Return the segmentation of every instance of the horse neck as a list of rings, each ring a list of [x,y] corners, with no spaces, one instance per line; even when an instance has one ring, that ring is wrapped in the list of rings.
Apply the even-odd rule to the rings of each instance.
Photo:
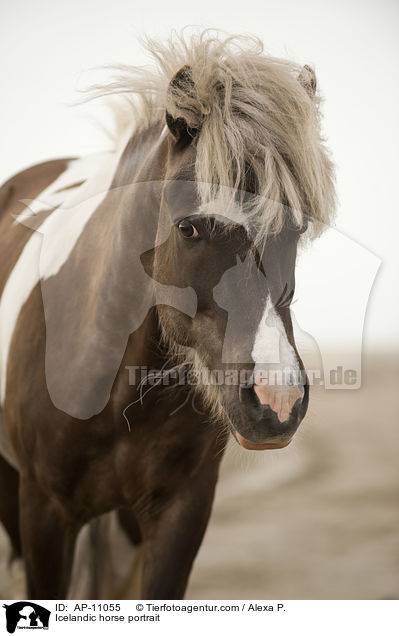
[[[107,197],[97,213],[96,223],[102,235],[105,249],[101,276],[97,277],[99,288],[120,289],[123,297],[137,300],[137,295],[147,304],[153,292],[153,281],[145,274],[140,258],[143,253],[153,248],[155,244],[158,225],[162,186],[167,158],[167,143],[165,137],[161,135],[161,125],[158,123],[132,137],[126,146],[122,155]],[[108,299],[112,306],[112,297]]]
[[[154,304],[154,282],[144,271],[140,258],[143,253],[154,247],[158,225],[162,183],[167,159],[167,139],[161,134],[162,126],[158,123],[145,130],[139,132],[130,139],[123,152],[109,192],[103,204],[96,213],[96,225],[102,236],[103,251],[101,267],[96,274],[96,281],[93,287],[95,297],[99,300],[94,307],[94,320],[99,330],[111,328],[123,322],[123,328],[134,334],[129,339],[129,344],[135,351],[136,363],[142,363],[139,359],[148,360],[148,343],[160,337],[158,323],[152,315],[151,320],[146,320],[147,313]],[[139,328],[146,319],[145,336]],[[97,249],[94,243],[93,250]]]
[[[153,225],[157,222],[159,201],[147,182],[160,178],[161,157],[163,142],[154,141],[156,131],[152,131],[151,139],[142,145],[147,155],[139,161],[141,146],[135,139],[129,142],[118,163],[111,186],[90,217],[67,259],[56,274],[42,280],[42,291],[47,333],[46,354],[47,383],[51,399],[58,408],[79,419],[86,419],[101,411],[106,404],[114,381],[123,366],[123,359],[132,337],[136,342],[136,356],[146,358],[148,346],[157,323],[153,321],[145,326],[148,332],[139,331],[153,306],[152,280],[145,272],[139,258],[146,248],[142,243],[142,226],[150,210],[154,214]],[[150,193],[155,200],[146,200]],[[62,233],[58,233],[58,241],[62,240]]]

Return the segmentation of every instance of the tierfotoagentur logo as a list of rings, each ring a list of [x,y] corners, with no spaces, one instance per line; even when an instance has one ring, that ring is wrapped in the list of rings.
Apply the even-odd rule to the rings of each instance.
[[[2,606],[5,608],[6,620],[6,626],[7,632],[12,634],[15,633],[16,629],[48,629],[49,625],[49,620],[51,612],[47,609],[35,603],[28,601],[20,601],[9,605],[5,604]]]
[[[198,371],[193,370],[184,366],[170,369],[152,369],[145,365],[139,366],[133,366],[127,365],[125,368],[128,373],[128,381],[130,386],[138,385],[140,391],[145,387],[181,385],[198,386],[220,386],[224,385],[229,386],[249,385],[253,383],[252,376],[252,370],[227,368],[223,369],[209,369],[205,368]],[[326,380],[324,379],[323,368],[300,370],[293,372],[291,368],[273,369],[264,368],[260,370],[258,376],[266,384],[273,386],[291,386],[295,383],[303,386],[306,382],[311,386],[327,385],[332,386],[338,385],[345,388],[354,385],[357,381],[357,373],[355,369],[345,368],[342,364],[330,370]]]

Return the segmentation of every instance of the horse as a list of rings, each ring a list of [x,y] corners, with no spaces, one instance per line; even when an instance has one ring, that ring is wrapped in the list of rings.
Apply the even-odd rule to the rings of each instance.
[[[139,548],[141,557],[137,597],[156,599],[181,599],[210,517],[220,462],[230,436],[245,450],[281,449],[289,444],[306,413],[309,401],[309,384],[295,341],[290,311],[295,285],[295,268],[298,246],[317,237],[334,214],[334,167],[321,133],[318,89],[313,68],[267,55],[259,38],[204,32],[174,35],[164,44],[149,39],[147,45],[155,61],[152,69],[124,65],[110,84],[95,89],[95,94],[110,95],[120,129],[114,149],[86,157],[53,160],[30,167],[7,181],[0,190],[0,371],[1,393],[0,428],[0,518],[8,533],[14,556],[23,556],[29,599],[62,599],[67,597],[78,534],[112,511],[130,544]]]

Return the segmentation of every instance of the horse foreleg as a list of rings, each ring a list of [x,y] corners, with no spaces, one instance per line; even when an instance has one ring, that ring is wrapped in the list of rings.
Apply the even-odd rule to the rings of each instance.
[[[21,549],[19,525],[19,509],[18,504],[19,476],[18,472],[0,455],[0,520],[3,524],[10,538],[12,549],[12,557],[17,557],[21,555]]]
[[[20,487],[20,521],[23,557],[26,569],[28,597],[32,599],[66,599],[71,573],[75,541],[79,528],[79,524],[69,518],[58,503],[49,499],[29,477],[22,477]]]
[[[152,523],[147,524],[144,533],[144,543],[142,548],[141,597],[149,599],[179,599],[183,598],[192,566],[205,532],[210,515],[214,494],[215,482],[198,485],[194,488],[186,488],[184,492],[177,493],[175,498],[167,504],[162,514]]]

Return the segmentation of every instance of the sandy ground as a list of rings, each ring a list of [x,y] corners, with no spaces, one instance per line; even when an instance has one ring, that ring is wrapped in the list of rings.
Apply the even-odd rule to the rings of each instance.
[[[346,599],[370,599],[399,598],[399,356],[369,358],[364,364],[362,389],[356,390],[313,390],[310,412],[290,447],[279,451],[248,454],[232,446],[225,458],[211,522],[195,566],[188,591],[187,598]]]
[[[313,390],[310,412],[290,447],[279,451],[256,453],[241,450],[235,443],[231,444],[224,459],[211,521],[193,571],[186,597],[192,599],[340,599],[399,599],[399,356],[370,356],[364,363],[362,389],[330,391]],[[17,563],[12,574],[6,567],[7,546],[5,537],[0,528],[0,587],[8,587],[8,598],[23,596],[23,575]]]

